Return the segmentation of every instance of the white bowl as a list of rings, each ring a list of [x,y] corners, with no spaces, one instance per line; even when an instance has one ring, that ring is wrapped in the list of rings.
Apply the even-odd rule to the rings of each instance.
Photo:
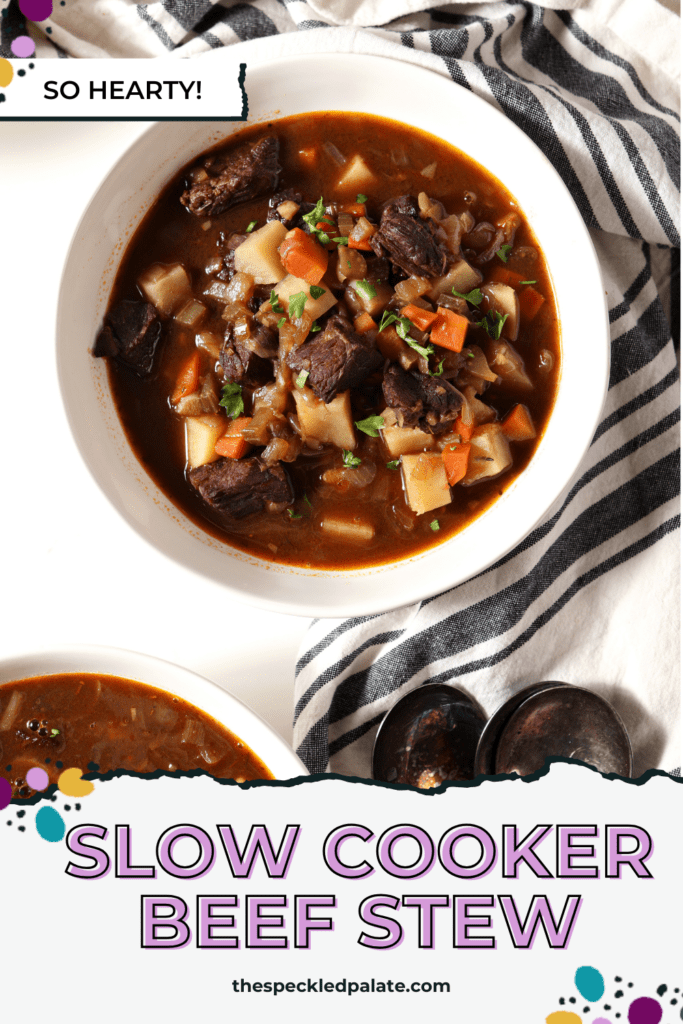
[[[94,646],[72,646],[20,655],[0,662],[0,684],[34,677],[65,673],[90,673],[123,677],[159,688],[191,703],[221,723],[238,737],[260,758],[277,780],[309,775],[307,769],[294,752],[276,732],[242,702],[214,683],[191,671],[169,662],[146,655],[114,648]]]
[[[249,66],[246,82],[251,122],[272,117],[275,96],[278,117],[314,110],[358,110],[411,123],[456,145],[498,177],[519,202],[545,254],[554,285],[562,329],[563,364],[554,412],[531,463],[496,503],[460,534],[421,554],[387,565],[351,571],[326,571],[280,566],[236,551],[194,526],[151,481],[128,445],[110,395],[105,363],[89,355],[127,240],[165,184],[196,155],[241,128],[241,122],[157,123],[132,145],[107,176],[87,208],[73,239],[62,279],[57,322],[58,371],[65,405],[76,442],[95,480],[131,526],[168,557],[226,587],[236,597],[271,610],[310,616],[335,617],[376,613],[418,601],[467,580],[507,553],[539,522],[573,476],[593,436],[605,396],[609,372],[609,332],[605,297],[598,261],[588,233],[568,191],[544,154],[495,108],[449,80],[424,69],[383,58],[351,54],[281,58],[262,66]]]

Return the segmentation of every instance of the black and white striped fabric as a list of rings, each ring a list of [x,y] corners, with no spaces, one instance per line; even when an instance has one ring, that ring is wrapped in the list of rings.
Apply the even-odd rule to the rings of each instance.
[[[396,696],[429,680],[449,680],[474,695],[487,712],[532,680],[557,679],[588,685],[605,695],[620,711],[635,745],[635,771],[680,764],[680,695],[678,669],[679,402],[676,339],[679,326],[679,137],[677,64],[679,20],[655,0],[548,0],[544,2],[461,3],[432,8],[421,0],[257,0],[253,3],[173,0],[138,5],[125,0],[68,0],[36,34],[39,56],[194,56],[225,45],[242,47],[244,58],[276,56],[283,50],[373,52],[420,64],[452,79],[454,90],[465,87],[501,109],[542,148],[563,178],[591,232],[602,265],[610,309],[612,370],[605,412],[583,464],[552,514],[508,556],[473,580],[425,602],[382,615],[339,621],[314,621],[296,665],[294,737],[296,749],[311,771],[368,776],[375,727]],[[16,33],[17,3],[2,24]],[[580,303],[581,268],[577,266],[577,299]]]

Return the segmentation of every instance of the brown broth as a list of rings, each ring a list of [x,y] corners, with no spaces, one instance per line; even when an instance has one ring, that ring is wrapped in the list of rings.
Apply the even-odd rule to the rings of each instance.
[[[513,443],[513,466],[499,478],[469,487],[455,486],[451,505],[416,517],[405,504],[400,472],[383,469],[390,457],[380,440],[359,433],[355,456],[374,458],[382,468],[367,493],[338,490],[319,481],[320,469],[314,461],[286,465],[297,496],[293,514],[264,512],[230,524],[211,522],[211,513],[185,476],[184,426],[167,401],[180,367],[194,349],[194,332],[171,322],[151,379],[141,379],[125,367],[109,359],[109,378],[120,418],[134,452],[154,481],[182,512],[212,536],[243,551],[279,563],[326,569],[353,569],[401,559],[448,539],[485,511],[528,465],[547,423],[554,402],[560,363],[559,327],[550,277],[536,240],[511,194],[488,172],[452,146],[420,130],[374,116],[333,112],[303,115],[249,127],[218,148],[227,149],[275,132],[280,140],[280,190],[293,187],[313,202],[322,194],[326,201],[353,201],[356,196],[336,192],[329,183],[339,176],[339,166],[319,146],[328,139],[345,155],[360,152],[377,177],[367,209],[375,221],[382,201],[402,194],[423,191],[442,202],[450,214],[470,209],[477,220],[493,221],[513,209],[523,217],[515,238],[515,249],[525,248],[536,252],[509,256],[508,268],[533,280],[546,300],[533,322],[523,327],[516,345],[535,388],[531,393],[500,387],[488,390],[482,398],[502,417],[519,401],[528,406],[538,433],[533,441]],[[111,299],[139,298],[138,276],[152,264],[181,262],[195,282],[202,277],[206,263],[220,251],[220,236],[243,231],[252,220],[264,224],[268,197],[244,203],[213,219],[207,231],[202,226],[204,219],[190,214],[179,203],[188,167],[165,188],[128,245]],[[331,502],[338,513],[353,517],[359,510],[376,525],[373,541],[342,544],[319,528],[323,511]],[[225,326],[217,305],[199,329],[222,334]],[[300,161],[299,150],[318,145],[322,156],[312,170]],[[551,373],[540,367],[541,350],[551,351],[554,363]],[[483,344],[486,332],[472,327],[467,341]],[[435,177],[428,181],[419,170],[436,161]],[[354,419],[370,414],[355,400]],[[204,351],[202,373],[214,364]],[[402,163],[390,163],[392,151]],[[484,266],[484,280],[493,264]],[[430,525],[438,520],[438,533]]]
[[[274,778],[266,766],[237,736],[195,706],[160,689],[120,677],[70,673],[21,680],[0,685],[0,767],[2,776],[10,782],[14,797],[31,797],[33,792],[26,782],[26,773],[35,766],[45,770],[51,784],[56,783],[62,770],[73,767],[105,773],[118,768],[136,772],[203,770],[217,778],[246,780]]]

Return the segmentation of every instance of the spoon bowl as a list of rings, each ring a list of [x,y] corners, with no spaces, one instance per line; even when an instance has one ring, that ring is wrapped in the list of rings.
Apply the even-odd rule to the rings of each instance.
[[[486,719],[478,705],[464,692],[447,684],[434,683],[424,685],[399,698],[381,722],[375,740],[372,757],[372,777],[385,782],[408,784],[422,789],[433,788],[445,781],[465,781],[473,779],[476,750]]]

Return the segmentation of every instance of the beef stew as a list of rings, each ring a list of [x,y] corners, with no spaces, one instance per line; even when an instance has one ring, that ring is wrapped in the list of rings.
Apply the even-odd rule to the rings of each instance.
[[[302,115],[244,129],[231,142],[197,160],[167,186],[128,246],[93,354],[107,357],[114,399],[134,452],[164,492],[194,521],[220,540],[271,561],[317,568],[354,568],[401,559],[444,540],[486,510],[529,463],[552,409],[560,368],[559,327],[549,274],[537,242],[512,197],[496,179],[453,147],[414,128],[374,116],[336,113]]]
[[[242,741],[221,724],[185,700],[155,687],[114,676],[65,673],[12,682],[0,685],[0,771],[11,784],[14,798],[27,798],[34,794],[25,776],[36,766],[46,771],[50,783],[56,783],[62,770],[73,767],[105,773],[119,768],[146,774],[160,769],[170,772],[201,769],[216,777],[243,781],[274,778],[268,769]]]

